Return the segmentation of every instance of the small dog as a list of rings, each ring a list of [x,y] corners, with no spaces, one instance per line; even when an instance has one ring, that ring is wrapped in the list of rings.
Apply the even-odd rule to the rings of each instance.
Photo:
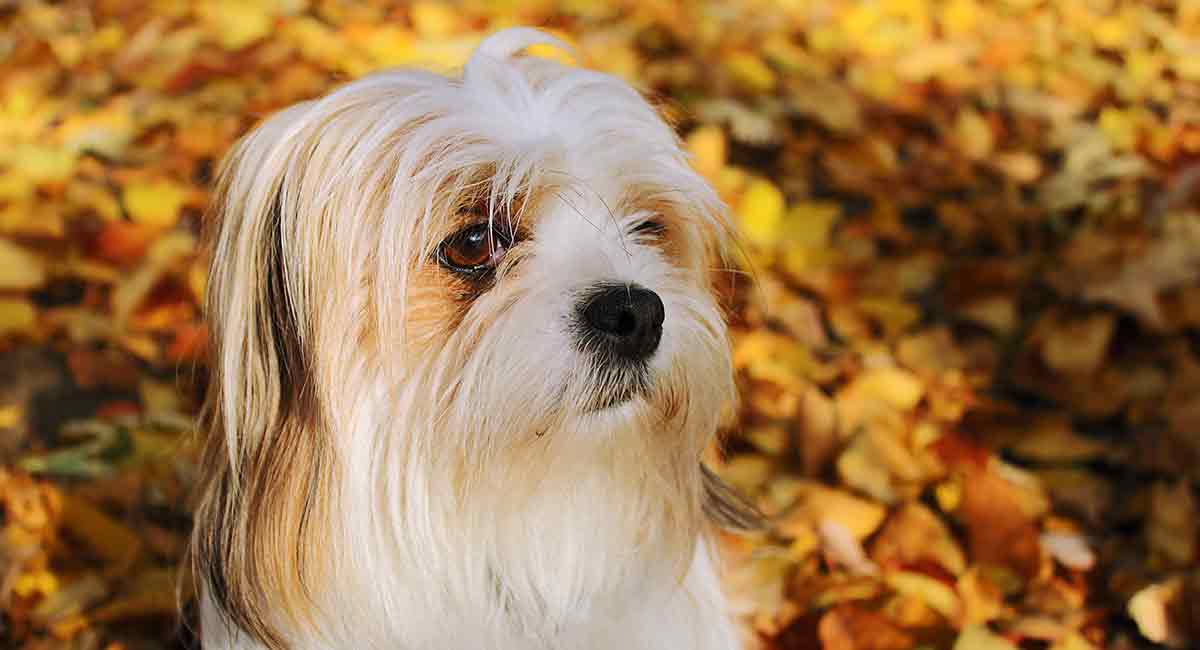
[[[730,649],[739,646],[719,584],[707,520],[745,525],[753,513],[699,463],[735,394],[723,313],[711,287],[728,229],[720,199],[690,167],[674,133],[639,94],[614,77],[519,54],[531,44],[565,45],[542,32],[520,28],[495,33],[481,44],[457,79],[411,70],[380,72],[278,113],[241,140],[225,163],[218,184],[208,305],[213,347],[203,486],[193,541],[205,649],[569,650]]]

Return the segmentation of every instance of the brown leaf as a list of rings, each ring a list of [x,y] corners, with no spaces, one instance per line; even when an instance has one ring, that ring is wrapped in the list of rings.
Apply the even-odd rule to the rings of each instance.
[[[1013,484],[990,471],[970,473],[964,482],[963,499],[958,512],[967,530],[970,557],[975,562],[996,564],[1009,567],[1028,578],[1037,574],[1041,563],[1041,552],[1037,529],[1031,517],[1022,509],[1021,498]]]
[[[953,575],[960,575],[966,567],[966,560],[959,544],[943,521],[932,511],[921,503],[911,502],[905,504],[889,518],[871,545],[871,557],[884,568],[896,568],[915,565],[925,562],[933,563]]]
[[[821,641],[823,650],[904,650],[914,647],[914,638],[882,615],[852,604],[844,604],[836,607],[822,617],[818,626],[818,634]]]
[[[98,556],[106,562],[108,571],[118,573],[134,563],[141,554],[141,540],[131,529],[79,497],[67,494],[63,498],[63,517],[62,521],[64,529],[87,546]]]

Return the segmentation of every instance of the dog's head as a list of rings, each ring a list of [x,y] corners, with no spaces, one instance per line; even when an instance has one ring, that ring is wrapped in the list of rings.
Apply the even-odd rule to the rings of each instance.
[[[714,292],[725,230],[720,200],[690,166],[672,130],[640,95],[615,77],[515,54],[546,35],[518,28],[486,39],[457,79],[408,70],[375,74],[270,118],[240,142],[223,168],[213,229],[209,308],[214,346],[208,463],[212,478],[198,518],[197,550],[215,599],[244,628],[270,639],[273,616],[263,613],[262,594],[299,619],[305,592],[342,561],[320,561],[304,537],[336,517],[394,557],[446,529],[468,537],[479,554],[504,553],[505,518],[530,517],[531,510],[581,506],[566,493],[590,489],[605,494],[593,507],[634,523],[637,536],[677,550],[694,541],[704,503],[704,474],[698,460],[734,395],[724,323]]]

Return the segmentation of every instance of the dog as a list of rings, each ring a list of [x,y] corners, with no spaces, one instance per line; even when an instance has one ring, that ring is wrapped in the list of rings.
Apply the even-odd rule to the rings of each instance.
[[[730,650],[740,645],[719,580],[712,525],[750,526],[755,513],[701,464],[701,456],[736,399],[724,314],[714,288],[731,238],[725,205],[690,165],[674,131],[639,93],[616,77],[522,54],[533,44],[570,48],[537,29],[513,28],[486,37],[456,78],[415,70],[382,71],[277,113],[240,140],[221,167],[207,239],[211,261],[206,310],[211,324],[211,377],[202,426],[207,432],[192,547],[204,649],[559,650]]]

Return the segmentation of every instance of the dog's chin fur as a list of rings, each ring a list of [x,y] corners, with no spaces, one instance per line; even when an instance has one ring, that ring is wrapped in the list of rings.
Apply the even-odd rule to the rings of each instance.
[[[737,646],[717,580],[705,514],[737,519],[744,513],[698,461],[734,397],[725,326],[711,287],[725,229],[720,200],[690,168],[673,132],[635,91],[613,77],[516,54],[528,45],[554,40],[534,30],[514,29],[487,38],[457,79],[409,70],[376,74],[273,116],[240,142],[223,167],[212,225],[209,309],[214,347],[203,497],[196,516],[193,556],[201,587],[202,632],[205,648],[327,648],[435,650],[733,648]],[[578,343],[577,304],[588,288],[611,283],[641,285],[660,295],[666,315],[659,346],[633,379]],[[439,264],[439,244],[474,216],[502,220],[517,239],[492,275],[470,279]],[[649,217],[659,225],[650,232],[635,229]]]

